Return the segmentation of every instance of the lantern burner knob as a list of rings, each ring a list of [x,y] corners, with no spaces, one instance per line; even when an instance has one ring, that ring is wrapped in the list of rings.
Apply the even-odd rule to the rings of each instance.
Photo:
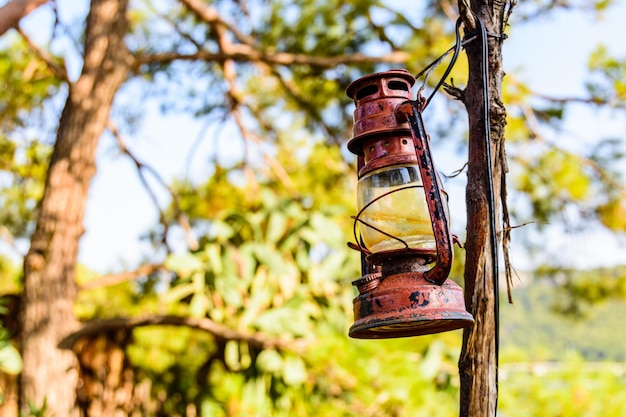
[[[367,274],[362,277],[352,282],[352,285],[356,286],[360,294],[367,293],[365,292],[371,291],[377,287],[380,282],[382,275],[379,271],[374,273]]]

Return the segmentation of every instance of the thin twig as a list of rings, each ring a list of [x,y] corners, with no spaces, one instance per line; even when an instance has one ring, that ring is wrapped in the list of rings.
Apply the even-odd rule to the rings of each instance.
[[[7,227],[3,225],[0,225],[0,238],[6,242],[12,250],[13,250],[18,254],[22,256],[22,258],[26,254],[22,252],[16,244],[15,239],[13,235]]]
[[[190,178],[190,170],[193,164],[193,158],[197,155],[197,151],[201,143],[203,142],[208,130],[213,124],[215,119],[224,118],[220,115],[216,117],[210,117],[206,119],[199,131],[194,141],[187,152],[185,165],[186,167],[185,177],[189,182]],[[219,136],[219,133],[214,136]]]
[[[163,20],[173,28],[181,37],[189,42],[195,46],[198,50],[202,49],[201,44],[197,41],[188,33],[182,30],[179,26],[177,21],[171,18],[169,14],[162,13],[155,8],[152,4],[147,5],[154,14]]]
[[[65,67],[58,64],[54,61],[53,57],[48,54],[47,52],[40,49],[21,28],[17,27],[16,26],[16,30],[39,59],[44,62],[53,73],[53,74],[69,84],[70,84],[69,76]]]
[[[467,168],[468,164],[468,162],[465,162],[463,166],[460,168],[451,173],[450,175],[442,174],[446,179],[451,179],[456,177],[462,173]]]
[[[511,229],[509,212],[507,198],[507,188],[506,173],[504,168],[501,173],[500,198],[502,209],[502,229],[501,233],[502,239],[502,247],[506,280],[507,296],[509,304],[513,304],[512,289],[513,285],[512,278],[512,264],[510,256]]]
[[[528,226],[532,224],[545,225],[549,224],[549,223],[533,221],[529,221],[518,225],[503,227],[502,231],[509,231],[520,228]]]
[[[328,125],[323,119],[319,113],[319,109],[312,105],[310,101],[300,92],[295,84],[290,80],[285,79],[276,68],[270,67],[269,69],[274,77],[276,77],[280,84],[285,90],[296,102],[300,106],[304,109],[313,120],[316,123],[322,128],[325,137],[330,138],[337,146],[341,146],[341,139],[332,133],[332,129]]]
[[[171,251],[167,242],[167,233],[169,229],[169,225],[164,212],[161,208],[158,199],[149,184],[144,174],[144,170],[148,171],[167,191],[172,199],[176,218],[178,223],[184,231],[187,243],[190,249],[194,250],[198,248],[199,243],[193,234],[187,217],[181,209],[178,195],[164,180],[156,170],[152,167],[139,161],[137,157],[128,149],[115,125],[109,120],[108,127],[115,138],[122,152],[132,159],[137,169],[140,180],[144,186],[159,213],[160,222],[164,228],[162,242],[166,247],[168,253]]]
[[[605,100],[601,99],[597,97],[555,97],[546,95],[530,89],[529,90],[528,86],[523,84],[513,76],[507,73],[507,82],[511,83],[514,86],[522,88],[530,95],[540,99],[554,103],[561,104],[576,103],[589,104],[602,105],[609,103]]]
[[[256,43],[255,39],[245,34],[238,29],[236,25],[229,22],[222,18],[217,10],[213,7],[204,2],[197,0],[180,0],[183,4],[199,18],[212,26],[218,25],[223,27],[233,34],[238,41],[252,47],[256,47]]]
[[[262,151],[263,147],[261,145],[263,141],[254,134],[246,127],[241,109],[241,105],[243,102],[242,96],[236,84],[236,70],[234,60],[227,60],[222,63],[224,76],[229,86],[228,98],[230,99],[230,111],[245,141],[255,143]],[[263,155],[266,162],[272,169],[278,179],[289,192],[296,194],[296,187],[283,166],[272,156],[267,152],[263,151]],[[214,29],[218,39],[218,45],[223,52],[232,45],[226,35],[224,28],[221,24],[215,24]]]

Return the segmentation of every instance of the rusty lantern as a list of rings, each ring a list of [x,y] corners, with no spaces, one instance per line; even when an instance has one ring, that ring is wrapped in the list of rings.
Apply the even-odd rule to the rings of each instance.
[[[436,333],[465,327],[473,323],[473,317],[466,311],[462,290],[456,283],[447,279],[453,260],[453,238],[450,231],[446,196],[432,161],[428,140],[421,116],[421,103],[411,100],[411,90],[416,78],[406,70],[397,69],[369,75],[355,81],[348,86],[347,95],[355,101],[353,137],[348,143],[348,149],[359,157],[359,179],[357,189],[358,214],[354,217],[356,244],[350,245],[362,253],[363,277],[353,282],[360,294],[354,299],[355,322],[348,333],[351,337],[369,339],[403,337]]]

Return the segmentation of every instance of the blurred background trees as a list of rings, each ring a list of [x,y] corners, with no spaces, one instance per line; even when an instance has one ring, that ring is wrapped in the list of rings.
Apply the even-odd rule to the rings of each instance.
[[[400,340],[362,341],[347,339],[354,291],[349,283],[359,275],[358,256],[344,245],[353,235],[355,161],[341,146],[350,135],[352,107],[343,90],[362,74],[402,66],[415,73],[452,45],[457,5],[447,1],[427,2],[410,10],[395,1],[134,1],[92,0],[92,4],[55,1],[36,10],[45,23],[38,31],[8,31],[1,44],[0,218],[3,327],[0,333],[0,377],[3,415],[17,415],[18,395],[25,415],[337,416],[456,415],[460,383],[456,364],[461,341],[458,333]],[[566,260],[558,241],[584,230],[603,230],[622,239],[626,223],[622,137],[588,137],[584,143],[563,140],[560,132],[569,113],[584,106],[587,111],[623,113],[625,61],[600,45],[589,59],[585,92],[578,95],[553,97],[531,89],[512,70],[507,72],[503,89],[508,118],[509,207],[513,225],[532,223],[513,232],[523,262],[512,261],[522,277],[513,308],[502,308],[501,415],[621,416],[626,411],[623,336],[615,319],[623,305],[626,283],[623,267],[586,268]],[[88,192],[99,140],[105,141],[105,158],[126,160],[144,187],[143,206],[116,189],[102,208],[101,221],[114,209],[151,211],[154,222],[145,231],[145,245],[121,262],[97,271],[77,262],[85,209],[90,210]],[[426,115],[439,166],[449,175],[463,167],[466,157],[466,117],[460,104],[440,96]],[[564,9],[580,8],[599,15],[611,12],[612,2],[524,2],[511,15],[512,24],[526,25]],[[170,161],[185,170],[150,163],[148,127],[163,119],[177,125],[161,153],[186,156],[186,161]],[[463,195],[451,202],[456,234],[462,234]],[[451,76],[460,88],[466,83],[467,64],[460,61]],[[447,180],[448,189],[464,188],[463,175]],[[458,261],[453,278],[461,283],[462,261]],[[533,367],[532,362],[555,362],[555,366]],[[54,171],[72,184],[52,180]],[[16,375],[22,372],[22,389],[18,389]],[[101,168],[97,176],[116,175]]]

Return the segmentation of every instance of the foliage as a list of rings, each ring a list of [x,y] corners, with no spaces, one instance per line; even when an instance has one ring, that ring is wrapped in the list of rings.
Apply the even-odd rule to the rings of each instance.
[[[509,182],[513,187],[510,193],[515,202],[511,207],[513,222],[519,224],[533,222],[537,225],[525,228],[528,235],[541,235],[549,224],[564,225],[563,230],[579,230],[598,226],[620,234],[624,232],[624,142],[620,137],[580,136],[575,132],[563,132],[576,110],[585,104],[590,112],[605,112],[620,118],[624,108],[623,81],[622,75],[626,67],[624,60],[611,55],[605,46],[600,45],[591,54],[588,61],[588,72],[581,84],[587,92],[581,95],[550,96],[538,91],[534,91],[514,74],[506,74],[503,85],[503,96],[508,113],[506,134],[508,141],[507,153],[511,173]],[[592,11],[600,19],[604,10],[610,10],[610,2],[539,2],[520,4],[514,16],[521,19],[536,7],[548,9],[579,9]],[[543,239],[538,240],[544,251]],[[520,230],[517,235],[522,236],[524,231]]]
[[[42,194],[50,148],[42,134],[35,138],[31,129],[46,126],[43,121],[44,107],[58,91],[59,82],[44,63],[37,59],[25,43],[13,40],[6,48],[0,49],[0,77],[3,81],[0,91],[0,120],[2,127],[0,131],[0,222],[4,237],[11,243],[13,238],[24,237],[32,233],[32,224],[34,217],[36,204]]]
[[[590,72],[587,87],[594,100],[599,103],[606,103],[613,107],[622,107],[626,106],[626,84],[624,81],[626,74],[626,59],[618,59],[610,55],[607,49],[604,45],[599,45],[589,58],[589,68]]]
[[[53,74],[45,63],[38,59],[31,49],[22,41],[12,39],[9,44],[0,50],[0,74],[2,81],[2,88],[0,94],[3,136],[13,132],[20,128],[31,127],[36,120],[30,119],[34,116],[43,116],[40,112],[50,98],[58,93],[60,82]]]
[[[564,315],[554,309],[570,294],[555,282],[563,280],[557,273],[551,283],[538,277],[525,279],[524,285],[514,291],[515,304],[502,306],[501,313],[500,404],[499,409],[502,414],[510,417],[521,416],[621,416],[626,410],[626,399],[624,395],[626,383],[626,370],[623,365],[626,353],[623,348],[626,342],[623,332],[615,332],[622,327],[623,317],[626,312],[626,303],[619,297],[603,301],[595,300],[592,308],[585,309],[585,316]],[[589,271],[584,275],[600,280],[609,278],[601,271]]]
[[[507,371],[507,366],[503,365],[500,398],[500,409],[503,415],[510,417],[542,416],[551,417],[607,416],[614,417],[622,416],[626,411],[626,376],[620,364],[612,364],[605,368],[598,364],[585,363],[582,357],[574,353],[566,353],[560,362],[529,364],[524,369]]]
[[[7,329],[0,325],[0,372],[16,375],[20,373],[22,368],[22,361],[18,351],[10,341],[10,335]],[[0,315],[5,315],[9,311],[2,305],[4,300],[0,298]]]
[[[355,293],[349,282],[358,274],[358,257],[348,251],[343,233],[337,229],[338,217],[345,213],[321,208],[307,209],[299,201],[280,198],[267,188],[262,188],[257,197],[245,192],[242,207],[233,206],[212,215],[203,244],[198,251],[170,256],[165,265],[176,274],[167,287],[159,290],[159,311],[171,314],[206,317],[237,331],[254,331],[259,340],[238,341],[179,327],[152,327],[136,329],[128,353],[133,365],[139,369],[138,380],[150,379],[154,398],[165,398],[159,408],[167,414],[183,413],[192,403],[201,415],[224,416],[271,415],[275,416],[338,415],[382,416],[408,413],[425,416],[442,409],[453,412],[459,383],[454,363],[458,354],[459,333],[417,340],[383,341],[355,341],[347,338],[347,326],[351,317],[351,300]],[[89,303],[95,313],[108,303],[105,298],[90,298]],[[150,304],[150,294],[138,300]],[[443,403],[429,402],[429,398],[440,398]]]

